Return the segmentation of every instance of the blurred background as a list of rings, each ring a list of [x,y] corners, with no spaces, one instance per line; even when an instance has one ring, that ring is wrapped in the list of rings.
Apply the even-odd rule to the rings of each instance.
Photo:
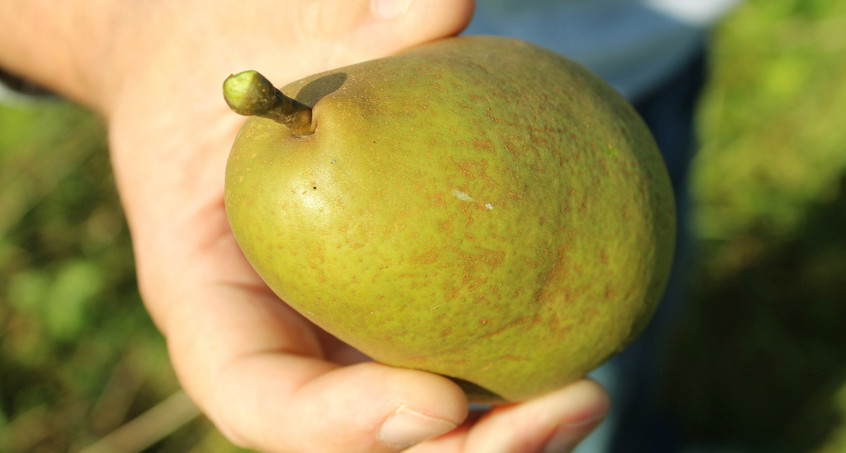
[[[690,311],[678,322],[664,400],[686,433],[708,447],[733,446],[739,451],[846,452],[846,3],[839,0],[752,0],[740,7],[715,31],[710,51],[711,77],[697,118],[701,144],[693,175],[698,260],[690,277],[694,288]],[[90,113],[57,99],[0,103],[0,452],[103,452],[103,439],[123,442],[141,452],[237,452],[182,395],[169,364],[163,341],[143,309],[136,287],[131,246],[109,166],[104,125]]]

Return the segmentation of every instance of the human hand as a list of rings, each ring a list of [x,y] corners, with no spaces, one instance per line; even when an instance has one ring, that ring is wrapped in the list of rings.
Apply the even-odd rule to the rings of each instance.
[[[371,2],[356,0],[269,1],[185,1],[177,3],[151,0],[124,4],[112,18],[117,25],[109,55],[111,64],[99,95],[91,103],[107,117],[115,173],[133,237],[141,292],[153,319],[165,335],[174,367],[186,391],[223,432],[238,445],[264,451],[389,452],[416,445],[411,452],[539,452],[559,429],[558,448],[566,451],[598,424],[609,403],[603,390],[591,381],[582,381],[527,403],[499,407],[482,416],[467,417],[467,399],[455,384],[439,375],[378,365],[308,322],[273,295],[247,263],[230,232],[223,207],[223,174],[229,147],[242,120],[228,110],[220,95],[222,80],[231,73],[255,67],[279,85],[327,69],[396,52],[410,46],[458,32],[470,18],[471,0],[418,0],[405,7],[399,2],[371,11]]]

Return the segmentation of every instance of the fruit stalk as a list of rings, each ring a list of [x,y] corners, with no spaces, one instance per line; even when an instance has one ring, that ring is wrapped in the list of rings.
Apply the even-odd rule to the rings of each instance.
[[[231,109],[236,113],[247,116],[257,116],[270,119],[286,126],[297,136],[311,135],[314,131],[312,124],[312,113],[311,108],[285,95],[272,85],[270,81],[256,71],[248,70],[230,76],[224,81],[223,88],[224,98]]]

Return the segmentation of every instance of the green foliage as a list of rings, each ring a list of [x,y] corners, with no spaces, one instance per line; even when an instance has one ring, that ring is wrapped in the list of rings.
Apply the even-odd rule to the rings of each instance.
[[[133,257],[128,233],[110,172],[103,125],[95,116],[63,101],[49,100],[25,104],[0,104],[0,235],[0,405],[0,452],[56,452],[83,447],[164,399],[179,388],[167,360],[164,343],[150,321],[140,301],[135,280]],[[182,435],[158,445],[156,451],[184,451],[213,432],[203,419],[180,431]]]
[[[717,30],[712,55],[712,76],[698,119],[703,144],[694,172],[695,226],[701,251],[695,272],[692,309],[680,327],[674,350],[668,398],[690,434],[712,443],[740,444],[766,451],[846,451],[846,335],[841,322],[846,316],[843,282],[846,278],[846,130],[843,126],[846,110],[846,4],[835,0],[749,1]]]
[[[698,225],[700,234],[705,238],[720,239],[755,229],[765,230],[770,235],[788,234],[800,225],[807,205],[817,200],[830,199],[837,193],[835,182],[846,162],[843,144],[846,140],[846,129],[840,127],[846,102],[846,68],[841,61],[846,52],[846,12],[839,2],[757,1],[742,7],[717,33],[714,46],[712,79],[700,116],[700,127],[704,141],[700,155],[695,191],[701,200]]]

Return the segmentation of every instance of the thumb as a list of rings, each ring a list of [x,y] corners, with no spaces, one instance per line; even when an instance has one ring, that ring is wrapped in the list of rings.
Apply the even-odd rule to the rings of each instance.
[[[345,367],[333,368],[317,360],[280,354],[260,354],[235,361],[222,372],[214,396],[218,411],[212,410],[211,415],[229,438],[239,445],[267,452],[287,451],[302,452],[306,451],[392,453],[448,432],[461,423],[467,413],[466,400],[458,387],[443,377],[411,370],[395,369],[371,362]]]

